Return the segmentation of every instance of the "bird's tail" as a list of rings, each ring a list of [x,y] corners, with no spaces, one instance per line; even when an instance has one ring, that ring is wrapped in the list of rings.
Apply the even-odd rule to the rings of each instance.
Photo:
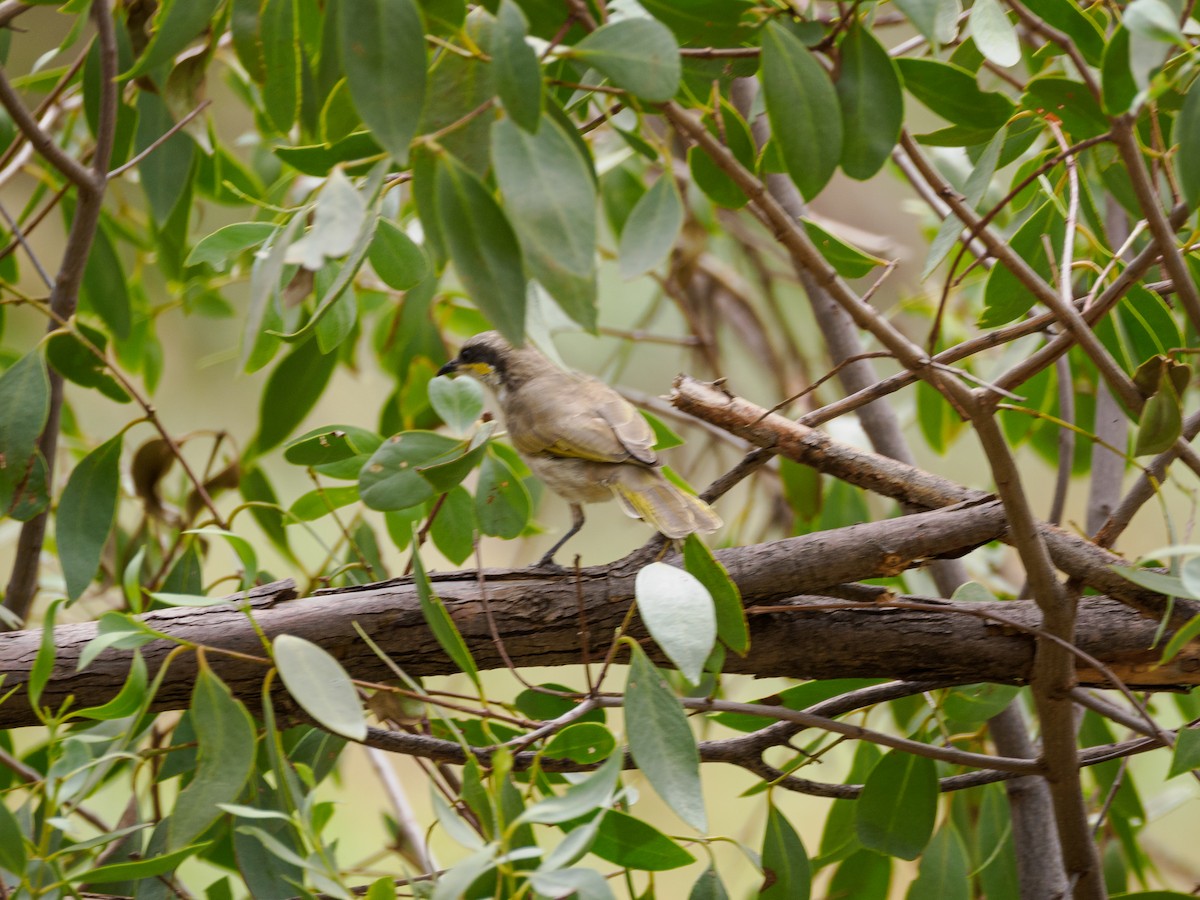
[[[722,524],[722,520],[710,506],[699,498],[682,490],[670,482],[659,470],[627,465],[620,467],[621,475],[611,486],[623,510],[632,517],[644,519],[665,536],[672,539],[681,539],[692,533],[706,534],[716,531]]]

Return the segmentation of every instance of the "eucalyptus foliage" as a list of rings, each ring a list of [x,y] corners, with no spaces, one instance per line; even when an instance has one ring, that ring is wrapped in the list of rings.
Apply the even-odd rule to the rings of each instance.
[[[913,0],[788,3],[781,0],[163,0],[144,2],[8,0],[0,9],[0,528],[7,626],[41,630],[26,673],[0,677],[0,705],[32,707],[40,726],[0,733],[0,879],[5,897],[435,897],[883,897],[1000,897],[1068,888],[1079,897],[1195,885],[1195,859],[1175,874],[1142,839],[1164,784],[1118,759],[1159,744],[1167,780],[1200,767],[1199,707],[1190,693],[1137,705],[1131,691],[1092,703],[1076,735],[1071,646],[1084,575],[1065,587],[1045,548],[1064,510],[1020,481],[1089,476],[1086,520],[1067,525],[1110,549],[1141,503],[1179,490],[1164,473],[1198,431],[1190,356],[1200,327],[1195,209],[1200,200],[1200,88],[1194,84],[1200,13],[1182,0]],[[619,634],[587,632],[591,653],[553,683],[512,686],[482,669],[461,625],[492,610],[467,606],[433,569],[490,564],[559,521],[474,382],[435,376],[465,337],[494,327],[515,343],[611,350],[601,377],[631,383],[659,442],[695,481],[732,468],[768,418],[701,429],[656,397],[680,367],[815,426],[862,409],[867,438],[881,455],[939,461],[984,448],[969,488],[998,492],[1021,571],[1003,567],[994,543],[936,582],[885,546],[867,616],[920,592],[991,610],[997,597],[1037,599],[1036,658],[1004,683],[945,684],[936,666],[896,688],[857,674],[761,687],[724,671],[755,672],[755,625],[787,608],[742,605],[753,571],[731,571],[694,535],[671,558],[639,557],[634,604]],[[257,675],[228,685],[218,669],[230,649],[166,635],[142,615],[174,607],[182,622],[232,602],[254,619],[258,585],[291,576],[304,594],[406,577],[454,681],[422,680],[390,657],[390,683],[353,679],[334,648],[283,632],[237,650]],[[925,507],[860,472],[801,465],[782,442],[745,459],[749,487],[717,482],[725,547],[827,532]],[[1194,647],[1200,620],[1176,621],[1200,595],[1200,548],[1171,546],[1123,575],[1163,620],[1146,687],[1190,688],[1176,657]],[[393,805],[387,847],[333,836],[363,777],[351,741],[427,758],[398,789],[429,815]],[[64,621],[96,620],[78,669],[125,659],[107,698],[46,705]],[[204,369],[177,371],[203,344],[206,367],[236,368],[258,418],[193,429],[186,396],[213,403]],[[917,206],[922,246],[895,277],[889,216],[849,229],[838,209],[854,180],[881,206]],[[1043,843],[1018,827],[1031,813],[998,785],[1038,757]],[[999,716],[1010,734],[1035,716],[1042,749],[997,748]],[[710,774],[717,760],[750,770],[744,798]],[[157,669],[143,656],[166,639],[178,645]],[[839,610],[868,596],[861,587],[826,597]],[[1125,729],[1146,732],[1150,745],[1130,750]],[[1120,492],[1145,470],[1150,488]],[[982,581],[954,590],[955,571]],[[827,799],[797,806],[792,791]]]

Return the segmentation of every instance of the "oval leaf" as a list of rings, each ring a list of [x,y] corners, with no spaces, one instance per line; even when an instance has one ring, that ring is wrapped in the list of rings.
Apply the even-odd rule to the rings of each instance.
[[[115,518],[119,488],[119,465],[123,435],[123,431],[88,454],[72,472],[61,498],[56,516],[56,536],[68,596],[72,601],[79,597],[95,575]]]
[[[807,854],[799,836],[783,814],[772,804],[769,808],[762,853],[762,864],[764,872],[764,885],[758,896],[775,900],[808,900],[811,893],[811,867]]]
[[[483,460],[476,490],[476,512],[481,532],[485,534],[510,539],[519,536],[528,522],[531,510],[531,501],[528,491],[523,483],[506,462],[490,452]]]
[[[806,200],[812,200],[829,181],[841,158],[843,137],[838,97],[826,71],[807,48],[781,24],[771,22],[763,33],[761,73],[765,101],[774,139],[778,142],[788,173]]]
[[[867,779],[857,803],[856,828],[859,840],[865,847],[884,854],[910,860],[916,859],[929,843],[935,821],[938,795],[938,778],[933,760],[896,750],[886,754],[873,769]]]
[[[201,239],[192,249],[185,262],[187,266],[207,264],[219,271],[227,269],[231,258],[244,250],[260,245],[276,230],[276,226],[266,222],[244,222],[225,226]]]
[[[537,53],[526,41],[528,25],[524,14],[514,0],[502,0],[497,15],[491,50],[494,66],[497,92],[510,119],[527,132],[538,131],[541,114],[543,89]]]
[[[651,102],[666,102],[675,95],[682,72],[677,42],[669,29],[655,19],[640,17],[612,22],[596,30],[575,45],[571,55],[606,75],[614,85]]]
[[[602,819],[594,842],[589,851],[598,857],[621,867],[645,871],[666,871],[688,865],[695,861],[695,857],[657,829],[645,822],[619,810],[614,809],[606,812]]]
[[[1200,205],[1200,78],[1192,82],[1177,118],[1173,133],[1173,139],[1179,146],[1175,168],[1184,197],[1191,209]]]
[[[425,100],[427,59],[422,19],[414,0],[355,0],[340,3],[341,52],[350,94],[361,117],[378,141],[400,165],[407,165],[410,143],[417,130]]]
[[[536,133],[530,133],[505,119],[493,127],[491,141],[497,180],[532,274],[571,318],[591,331],[596,326],[595,231],[596,186],[590,163],[555,117],[548,116]]]
[[[997,0],[974,0],[969,16],[969,30],[979,51],[990,61],[1002,67],[1010,67],[1015,65],[1022,59],[1015,28],[1008,18],[1004,9]]]
[[[651,634],[667,656],[692,684],[699,683],[705,662],[712,650],[717,632],[713,598],[700,580],[690,573],[661,562],[654,562],[641,569],[636,576],[635,594],[640,616]]]
[[[683,224],[684,214],[682,202],[673,178],[668,174],[663,174],[648,191],[644,193],[630,212],[621,234],[619,244],[619,270],[622,278],[629,280],[645,273],[661,264],[667,257]]]
[[[423,249],[392,221],[384,219],[379,222],[368,251],[368,258],[376,274],[390,287],[396,290],[405,291],[414,287],[428,276],[430,269],[429,262]]]
[[[295,701],[325,729],[350,740],[361,741],[367,736],[367,724],[356,690],[349,676],[339,662],[323,648],[295,635],[281,634],[273,640],[273,657],[281,679]]]
[[[49,407],[49,381],[44,361],[36,350],[28,353],[8,368],[0,377],[0,421],[5,424],[0,430],[0,459],[5,460],[0,470],[0,514],[7,514],[17,488],[25,479],[35,454],[36,444],[47,418]]]
[[[436,166],[436,205],[439,227],[459,276],[473,301],[498,330],[513,344],[522,344],[524,336],[526,285],[521,252],[515,233],[503,211],[479,178],[451,157],[445,155]]]
[[[385,441],[374,453],[363,468],[359,480],[359,490],[363,500],[370,508],[384,511],[404,509],[420,504],[434,495],[434,487],[418,472],[418,467],[429,464],[460,447],[461,442],[447,436],[425,431],[411,431],[395,435]]]
[[[626,726],[630,750],[634,760],[659,795],[682,819],[698,831],[707,831],[707,823],[699,771],[699,756],[694,736],[677,698],[664,679],[639,646],[630,644],[631,660],[625,695]]]
[[[253,720],[242,703],[233,697],[229,689],[206,665],[202,664],[193,689],[190,710],[198,742],[197,759],[194,777],[180,793],[167,823],[167,850],[174,850],[184,847],[205,831],[223,813],[219,805],[235,801],[253,770],[257,750]]]
[[[844,132],[840,163],[844,172],[852,178],[864,180],[876,174],[888,159],[899,137],[904,113],[903,94],[895,64],[886,51],[869,30],[856,22],[850,29],[841,45],[842,59],[836,90]]]
[[[460,434],[466,432],[477,420],[482,412],[484,403],[483,388],[478,382],[471,378],[451,378],[447,376],[437,376],[428,383],[429,398],[434,410],[445,423]]]

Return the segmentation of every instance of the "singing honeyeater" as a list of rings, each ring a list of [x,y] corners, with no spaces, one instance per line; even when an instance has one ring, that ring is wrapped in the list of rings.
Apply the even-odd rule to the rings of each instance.
[[[547,552],[538,565],[552,565],[554,553],[584,525],[583,504],[616,498],[627,515],[646,520],[668,538],[679,539],[693,533],[707,534],[719,528],[722,520],[705,502],[673,485],[660,471],[652,429],[633,406],[605,383],[579,373],[564,371],[532,347],[513,347],[495,331],[477,334],[464,343],[458,356],[442,367],[438,374],[467,373],[490,387],[497,397],[513,445],[532,470],[544,483],[570,503],[573,519],[572,528]]]

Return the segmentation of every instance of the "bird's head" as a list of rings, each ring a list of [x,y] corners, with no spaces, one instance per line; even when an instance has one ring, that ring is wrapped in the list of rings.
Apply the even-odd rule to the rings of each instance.
[[[449,361],[439,369],[437,375],[467,374],[492,387],[498,387],[503,383],[509,357],[513,352],[512,346],[495,330],[474,335],[463,344],[457,357]]]
[[[472,336],[463,344],[457,357],[449,361],[439,369],[437,375],[467,374],[496,390],[511,389],[528,378],[537,367],[547,364],[544,357],[537,351],[529,347],[515,348],[496,331],[489,331]]]

